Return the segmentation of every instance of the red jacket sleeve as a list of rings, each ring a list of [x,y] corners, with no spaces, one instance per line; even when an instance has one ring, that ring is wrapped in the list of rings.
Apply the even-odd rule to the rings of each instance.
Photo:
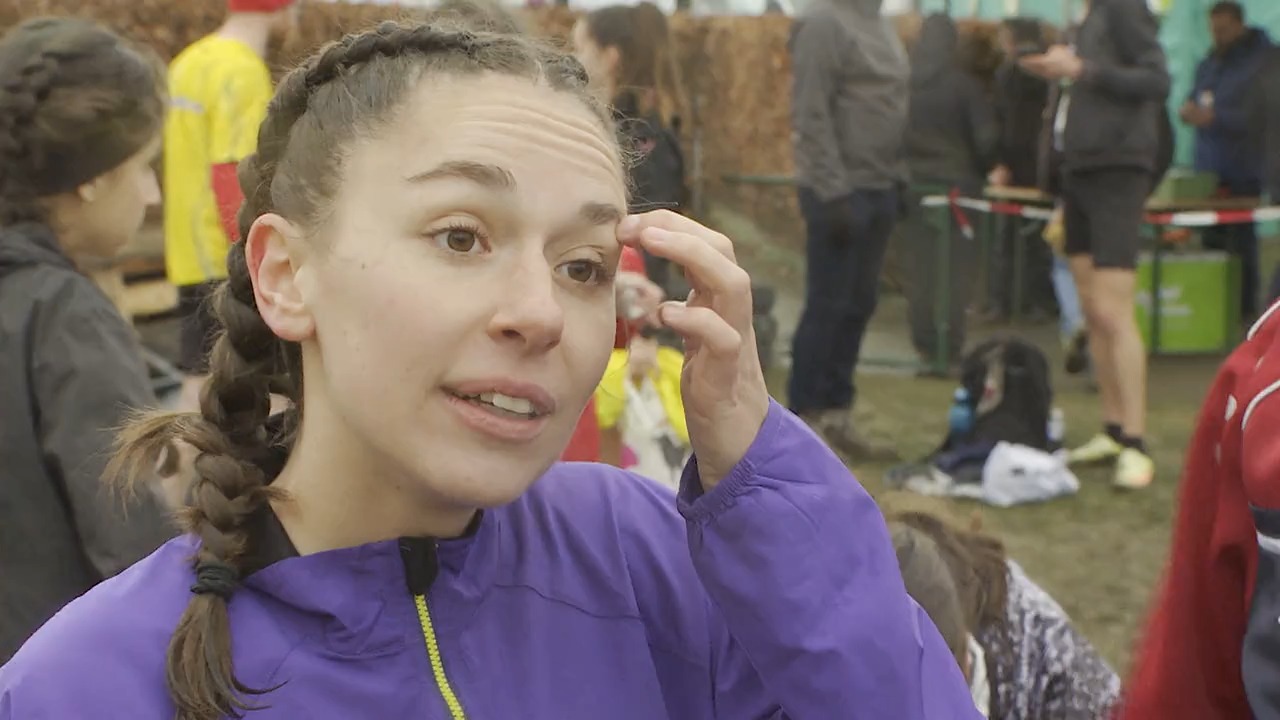
[[[1259,388],[1280,378],[1280,368],[1272,370],[1262,361],[1279,327],[1272,319],[1234,352],[1220,370],[1200,413],[1185,464],[1169,562],[1135,658],[1119,717],[1123,720],[1238,720],[1251,717],[1241,674],[1242,651],[1258,551],[1250,507],[1246,459],[1242,447],[1242,414]]]
[[[240,241],[237,217],[238,212],[243,200],[243,196],[237,179],[237,163],[219,163],[211,167],[211,183],[220,220],[229,242],[234,243]]]

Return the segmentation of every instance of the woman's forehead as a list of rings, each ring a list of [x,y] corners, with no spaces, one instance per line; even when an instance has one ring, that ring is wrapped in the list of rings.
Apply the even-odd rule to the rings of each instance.
[[[350,158],[352,174],[381,182],[419,178],[431,175],[440,167],[483,167],[498,171],[488,175],[508,175],[511,185],[522,191],[554,183],[565,199],[584,194],[577,202],[615,203],[625,207],[625,173],[615,140],[582,98],[519,78],[490,75],[427,80],[410,97],[393,123],[355,148]]]

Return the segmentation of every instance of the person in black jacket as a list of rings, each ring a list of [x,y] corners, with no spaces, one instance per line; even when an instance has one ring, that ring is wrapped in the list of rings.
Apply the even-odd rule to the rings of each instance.
[[[603,95],[609,99],[627,150],[633,154],[630,168],[631,212],[640,212],[662,208],[680,211],[687,208],[688,198],[684,160],[677,133],[682,103],[678,76],[673,73],[667,27],[660,11],[649,2],[637,6],[610,5],[585,15],[574,27],[573,40],[576,54]],[[684,279],[671,271],[666,260],[645,254],[645,274],[671,297],[679,297],[688,289],[676,286]]]
[[[934,14],[926,18],[911,58],[910,101],[905,146],[909,169],[915,186],[924,193],[957,191],[966,196],[981,194],[985,178],[994,163],[997,144],[997,130],[989,96],[976,76],[962,67],[958,50],[959,37],[955,22],[944,14]],[[956,226],[951,210],[914,210],[903,227],[911,252],[913,271],[909,304],[909,316],[913,345],[927,366],[937,358],[949,365],[957,364],[964,347],[965,320],[975,248]],[[945,332],[938,333],[940,322],[946,322]],[[944,338],[946,348],[938,346]]]
[[[1146,392],[1146,354],[1135,317],[1136,268],[1144,209],[1160,159],[1161,127],[1170,81],[1165,55],[1157,37],[1158,24],[1145,0],[1093,0],[1077,33],[1075,47],[1059,45],[1021,60],[1023,67],[1048,79],[1070,86],[1053,121],[1054,139],[1062,153],[1065,244],[1085,312],[1094,369],[1103,405],[1104,430],[1070,455],[1078,463],[1115,462],[1115,485],[1131,490],[1151,484],[1155,469],[1144,443]]]
[[[145,491],[126,504],[106,493],[98,482],[118,429],[132,412],[156,403],[133,331],[106,296],[77,266],[77,260],[112,257],[140,227],[146,208],[160,199],[152,164],[157,155],[164,107],[163,66],[148,52],[133,47],[105,29],[80,19],[29,20],[0,39],[0,663],[4,663],[33,632],[67,602],[143,557],[172,535],[159,498]]]
[[[1014,17],[1003,20],[999,32],[999,44],[1004,57],[994,76],[993,98],[998,129],[997,166],[990,175],[990,183],[995,186],[1034,188],[1039,181],[1038,144],[1042,129],[1044,113],[1049,100],[1049,83],[1018,66],[1018,58],[1043,51],[1045,44],[1044,31],[1040,22],[1034,18]],[[1024,254],[1022,305],[1016,311],[1033,313],[1053,312],[1055,304],[1050,278],[1053,261],[1049,247],[1035,239],[1040,234],[1026,223],[1004,222],[991,256],[988,293],[989,320],[1006,320],[1013,312],[1013,284],[1016,243],[1021,243]]]

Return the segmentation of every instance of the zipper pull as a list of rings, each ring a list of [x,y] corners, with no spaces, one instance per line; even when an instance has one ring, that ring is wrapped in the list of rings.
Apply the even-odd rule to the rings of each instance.
[[[413,595],[426,595],[430,587],[438,575],[439,566],[435,539],[407,537],[399,539],[399,546],[409,591]]]

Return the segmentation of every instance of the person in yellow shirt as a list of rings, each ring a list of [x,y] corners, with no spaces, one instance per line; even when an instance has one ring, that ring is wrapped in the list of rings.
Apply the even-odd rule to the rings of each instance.
[[[181,329],[180,369],[186,374],[181,405],[195,410],[217,327],[209,308],[209,295],[226,274],[225,260],[229,243],[239,240],[235,217],[242,199],[236,175],[237,163],[255,151],[258,130],[274,90],[265,57],[269,44],[291,30],[296,21],[296,0],[228,0],[228,18],[217,31],[189,46],[174,59],[169,68],[170,109],[164,131],[164,190],[166,271],[169,281],[178,288]]]
[[[681,381],[684,358],[679,350],[659,344],[654,328],[646,327],[632,337],[628,349],[614,350],[604,375],[595,393],[595,407],[602,438],[601,455],[603,461],[622,467],[676,489],[689,454],[690,443],[682,398]]]

